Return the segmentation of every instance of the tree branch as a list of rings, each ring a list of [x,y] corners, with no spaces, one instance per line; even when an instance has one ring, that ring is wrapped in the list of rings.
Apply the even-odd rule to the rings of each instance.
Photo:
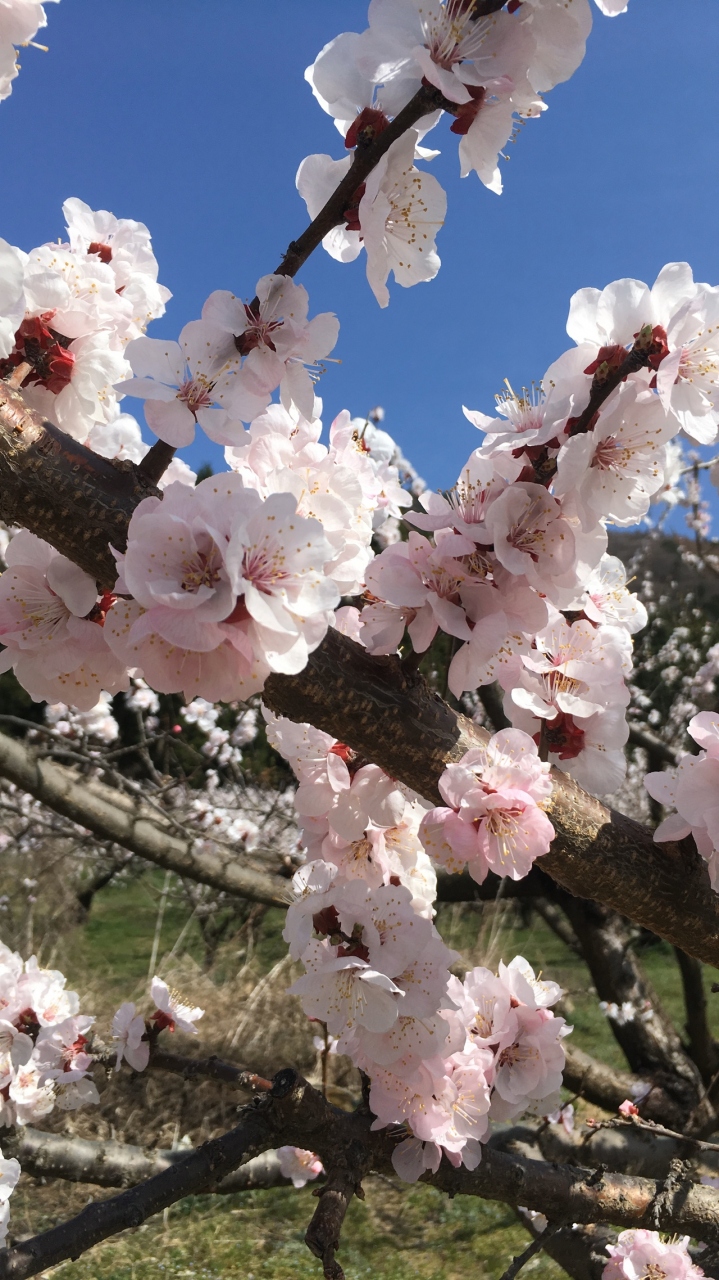
[[[195,853],[193,838],[183,840],[161,825],[160,816],[116,790],[79,776],[69,769],[46,760],[39,760],[19,741],[0,734],[0,775],[35,797],[50,808],[105,840],[110,840],[148,860],[177,873],[252,900],[285,907],[291,899],[291,890],[286,880],[245,866],[230,852],[216,846],[214,852]]]
[[[364,1172],[392,1172],[391,1153],[403,1131],[371,1131],[372,1116],[363,1107],[352,1113],[337,1110],[292,1069],[276,1075],[271,1092],[243,1109],[238,1127],[140,1185],[106,1201],[91,1204],[73,1220],[0,1253],[0,1280],[23,1280],[70,1257],[75,1258],[95,1244],[125,1228],[139,1226],[146,1218],[188,1195],[211,1189],[246,1157],[285,1143],[316,1151],[327,1168],[340,1171],[329,1180],[338,1197],[349,1198],[349,1177],[355,1191]],[[667,1182],[615,1174],[600,1175],[587,1169],[525,1159],[488,1147],[477,1170],[455,1169],[444,1159],[436,1174],[427,1173],[421,1180],[449,1194],[469,1194],[541,1211],[551,1220],[564,1219],[579,1223],[609,1222],[621,1228],[645,1225],[650,1214],[657,1230],[690,1234],[710,1243],[719,1241],[719,1196],[713,1189],[700,1185],[669,1187]],[[328,1214],[328,1234],[321,1241],[325,1266],[339,1213]]]
[[[188,1158],[187,1150],[154,1150],[110,1140],[96,1141],[23,1127],[10,1134],[3,1134],[3,1149],[6,1155],[18,1159],[25,1173],[37,1178],[44,1177],[110,1188],[129,1188],[155,1176],[166,1169],[180,1164]],[[290,1184],[290,1180],[283,1177],[275,1151],[270,1151],[252,1159],[224,1177],[213,1189],[216,1193],[229,1194],[238,1191]]]
[[[675,954],[682,978],[689,1053],[696,1064],[704,1080],[707,1085],[717,1071],[717,1046],[712,1036],[707,1017],[707,1001],[703,978],[702,964],[693,957],[688,955],[679,947],[674,947]]]
[[[157,492],[132,463],[105,459],[77,442],[27,407],[20,393],[0,381],[0,519],[11,525],[18,524],[50,543],[97,580],[102,590],[111,590],[117,578],[117,566],[108,546],[123,550],[126,544],[127,527],[133,511],[142,499]]]

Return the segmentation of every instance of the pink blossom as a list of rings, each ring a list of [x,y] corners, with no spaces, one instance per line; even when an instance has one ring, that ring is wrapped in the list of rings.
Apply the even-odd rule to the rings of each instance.
[[[290,762],[300,784],[295,795],[295,807],[302,817],[326,817],[331,828],[341,839],[351,842],[361,839],[371,822],[380,827],[393,827],[403,817],[406,797],[394,781],[376,765],[365,765],[356,770],[353,766],[354,754],[348,747],[309,725],[295,723],[284,718],[273,718],[266,712],[269,742]]]
[[[244,359],[237,379],[239,416],[248,421],[257,415],[253,412],[245,419],[243,401],[246,395],[251,412],[253,399],[267,398],[279,386],[282,403],[288,409],[294,404],[299,412],[307,418],[313,417],[314,387],[307,366],[313,367],[333,350],[339,334],[339,322],[332,313],[324,313],[309,321],[307,317],[309,300],[306,289],[286,276],[267,275],[257,283],[258,308],[254,310],[227,291],[216,291],[207,299],[202,312],[203,320],[220,329],[230,337],[225,351],[229,361],[239,353]]]
[[[108,646],[103,629],[103,611],[98,605],[97,587],[94,580],[45,542],[22,529],[12,540],[6,551],[7,570],[0,577],[0,637],[6,647],[0,658],[0,671],[13,668],[20,682],[35,700],[64,701],[85,712],[95,706],[103,689],[111,693],[128,686],[127,672]]]
[[[149,427],[158,437],[175,448],[192,444],[197,422],[210,437],[221,443],[231,443],[236,436],[227,435],[228,410],[236,408],[239,397],[237,378],[240,361],[238,353],[228,356],[226,336],[222,329],[203,320],[185,324],[177,342],[140,337],[128,346],[127,353],[134,375],[132,379],[117,383],[117,390],[145,400],[145,416]],[[243,398],[242,408],[251,416],[265,408],[268,397]]]
[[[635,1280],[640,1276],[652,1275],[669,1280],[697,1280],[704,1273],[693,1264],[688,1251],[689,1236],[681,1237],[672,1243],[665,1243],[656,1231],[637,1229],[620,1232],[616,1245],[606,1245],[610,1259],[602,1273],[603,1280]]]
[[[156,1006],[156,1013],[152,1015],[159,1029],[168,1028],[172,1032],[176,1027],[189,1034],[197,1034],[197,1028],[193,1025],[205,1014],[201,1008],[191,1006],[176,992],[171,991],[165,982],[156,976],[152,979],[150,995]]]
[[[380,1032],[388,1030],[398,1017],[398,1003],[396,998],[402,998],[400,988],[388,977],[374,969],[358,956],[338,954],[338,949],[323,941],[312,941],[302,956],[307,972],[289,988],[289,993],[303,996],[303,1007],[308,1016],[326,1023],[332,1035],[352,1032],[357,1026]]]
[[[309,1181],[315,1180],[324,1170],[323,1164],[313,1152],[290,1146],[284,1146],[277,1149],[277,1153],[281,1172],[283,1177],[291,1179],[295,1188],[301,1188]]]
[[[492,540],[496,557],[511,573],[524,575],[530,583],[546,591],[551,588],[552,579],[569,574],[575,563],[575,537],[569,521],[564,517],[560,503],[541,485],[517,481],[503,492],[489,508],[485,520],[488,536]]]
[[[516,731],[506,730],[491,739],[487,750],[478,749],[467,752],[459,763],[448,765],[439,781],[439,788],[448,806],[431,809],[422,822],[421,837],[430,856],[451,871],[460,871],[466,863],[472,876],[480,884],[490,870],[519,879],[527,875],[535,859],[548,851],[555,830],[536,800],[548,797],[548,767],[539,762],[535,745],[530,738]]]
[[[145,1038],[145,1022],[143,1017],[137,1013],[134,1002],[123,1002],[113,1017],[112,1026],[112,1036],[117,1042],[117,1054],[115,1070],[119,1070],[123,1057],[134,1071],[141,1071],[146,1068],[149,1060],[149,1043]]]
[[[367,588],[382,601],[402,610],[401,619],[406,621],[415,652],[423,652],[430,644],[439,627],[462,640],[468,641],[471,635],[464,610],[460,602],[460,589],[473,573],[456,558],[474,553],[474,543],[464,536],[446,533],[435,549],[426,538],[412,532],[407,541],[388,546],[368,568],[365,577]],[[374,631],[363,628],[363,638],[368,648],[372,649]],[[383,651],[387,646],[380,641],[378,648]]]

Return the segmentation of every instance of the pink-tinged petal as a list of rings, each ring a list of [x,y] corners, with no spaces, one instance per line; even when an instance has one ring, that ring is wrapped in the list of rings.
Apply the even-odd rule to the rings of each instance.
[[[21,529],[9,542],[4,555],[5,562],[8,567],[26,565],[45,572],[50,562],[56,555],[55,549],[48,543],[27,531]]]
[[[438,628],[438,621],[429,602],[417,611],[416,617],[408,623],[407,629],[415,652],[420,653],[425,652],[433,640]]]
[[[692,829],[690,824],[683,819],[680,814],[674,813],[665,819],[660,824],[655,831],[653,836],[654,842],[677,841],[686,837],[690,834]]]
[[[216,290],[208,297],[202,309],[202,319],[236,336],[243,333],[248,323],[244,305],[236,296],[229,291],[223,290]]]
[[[657,372],[656,381],[657,390],[662,404],[666,412],[671,412],[671,392],[675,385],[682,359],[682,350],[680,348],[668,354],[661,363]]]
[[[128,344],[125,353],[131,365],[136,378],[154,379],[161,383],[176,387],[184,380],[185,366],[185,358],[178,342],[149,338],[143,336]]]
[[[136,378],[123,381],[115,384],[115,389],[123,394],[140,399],[146,399],[170,402],[176,399],[178,384],[170,385],[147,378]]]
[[[145,400],[145,417],[148,425],[157,437],[173,447],[180,448],[191,444],[195,435],[195,419],[187,407],[175,397],[168,404],[158,400]]]
[[[83,618],[90,612],[97,600],[97,584],[92,578],[64,556],[58,555],[49,564],[47,570],[47,581],[53,591],[59,596],[70,611],[78,617]]]
[[[660,803],[666,806],[674,806],[677,780],[676,770],[662,771],[648,773],[644,778],[644,786],[650,796]]]
[[[714,757],[719,756],[719,715],[715,712],[706,711],[696,714],[690,722],[687,731],[700,747],[706,750],[709,756]]]

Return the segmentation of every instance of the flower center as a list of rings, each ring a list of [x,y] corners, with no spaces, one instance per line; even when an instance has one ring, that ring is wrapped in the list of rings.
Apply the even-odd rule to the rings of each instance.
[[[211,393],[215,382],[209,382],[202,374],[196,378],[186,380],[177,391],[176,398],[186,405],[194,417],[200,409],[211,407],[213,402]]]
[[[202,586],[213,589],[221,577],[221,558],[219,550],[214,543],[208,553],[197,551],[194,556],[183,562],[182,590],[191,593],[196,594]]]
[[[258,347],[265,346],[271,350],[276,351],[271,335],[284,324],[284,320],[265,320],[246,303],[244,307],[248,323],[243,333],[235,337],[235,345],[240,355],[245,356]]]

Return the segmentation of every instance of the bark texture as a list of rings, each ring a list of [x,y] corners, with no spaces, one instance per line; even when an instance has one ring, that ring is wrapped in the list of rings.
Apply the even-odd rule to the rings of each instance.
[[[11,525],[18,524],[45,540],[95,578],[101,590],[111,590],[118,574],[109,546],[122,551],[126,544],[127,527],[133,511],[142,499],[158,492],[131,462],[103,459],[27,407],[20,393],[0,381],[0,519]]]

